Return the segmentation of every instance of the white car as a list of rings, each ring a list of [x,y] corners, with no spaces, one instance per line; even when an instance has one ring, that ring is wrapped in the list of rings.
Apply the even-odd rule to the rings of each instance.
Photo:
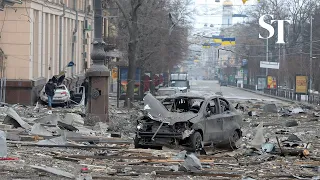
[[[53,99],[52,104],[67,104],[70,100],[70,93],[68,89],[64,84],[57,86],[55,92]],[[48,98],[45,92],[45,85],[42,90],[40,92],[40,99],[44,102],[48,103]]]

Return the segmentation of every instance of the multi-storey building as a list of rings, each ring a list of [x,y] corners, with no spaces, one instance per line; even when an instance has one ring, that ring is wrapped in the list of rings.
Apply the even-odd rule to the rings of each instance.
[[[91,45],[93,34],[92,30],[93,26],[93,13],[92,8],[93,4],[93,0],[22,0],[22,4],[15,4],[11,7],[2,7],[3,11],[0,11],[0,45],[1,51],[4,56],[0,64],[1,68],[1,100],[9,103],[32,104],[36,101],[38,91],[41,89],[48,79],[62,71],[66,71],[66,85],[70,87],[80,83],[84,76],[86,70],[90,64],[90,57]],[[76,65],[72,67],[66,67],[71,60]]]

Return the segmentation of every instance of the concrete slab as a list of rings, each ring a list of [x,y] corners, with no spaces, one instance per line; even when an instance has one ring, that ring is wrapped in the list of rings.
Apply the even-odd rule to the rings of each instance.
[[[7,112],[7,117],[5,119],[4,124],[11,124],[15,127],[23,127],[25,129],[30,130],[31,128],[31,126],[23,120],[21,118],[16,112],[15,110],[10,107],[10,109],[9,107],[7,111],[6,114]]]
[[[44,126],[39,123],[37,123],[33,125],[31,129],[30,134],[34,135],[45,136],[51,136],[53,135],[52,132],[48,131]]]

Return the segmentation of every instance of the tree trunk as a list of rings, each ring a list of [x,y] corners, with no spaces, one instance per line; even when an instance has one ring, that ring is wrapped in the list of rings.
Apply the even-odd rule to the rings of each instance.
[[[131,108],[131,102],[134,101],[134,90],[135,80],[136,62],[136,56],[137,42],[134,37],[136,37],[137,32],[134,33],[130,35],[130,41],[128,45],[128,57],[129,63],[128,72],[128,76],[127,83],[128,81],[127,87],[126,98],[126,102],[130,104],[126,104],[126,106],[130,105]]]

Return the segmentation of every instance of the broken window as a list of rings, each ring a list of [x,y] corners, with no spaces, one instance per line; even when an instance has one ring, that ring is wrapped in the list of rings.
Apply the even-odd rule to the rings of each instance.
[[[219,99],[220,103],[220,107],[221,113],[223,113],[231,110],[230,107],[229,103],[225,100],[220,98]]]
[[[163,103],[163,105],[169,110],[167,111],[176,112],[181,112],[179,113],[186,112],[190,112],[198,113],[204,100],[202,99],[186,97],[179,97],[181,98],[169,99],[169,98],[164,100]]]
[[[213,98],[215,99],[210,100],[207,105],[206,109],[207,113],[211,116],[212,115],[219,114],[218,111],[218,102],[217,98]]]

